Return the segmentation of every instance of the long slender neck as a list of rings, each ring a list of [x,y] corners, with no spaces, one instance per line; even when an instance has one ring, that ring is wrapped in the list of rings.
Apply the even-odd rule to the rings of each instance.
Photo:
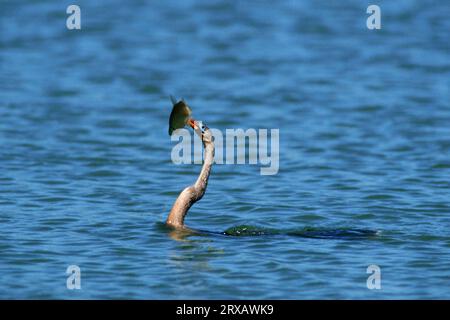
[[[203,141],[204,151],[204,162],[198,178],[194,184],[185,188],[179,195],[172,208],[166,221],[166,224],[175,228],[184,228],[184,220],[187,213],[191,206],[202,198],[206,190],[209,177],[214,158],[214,144],[210,141],[207,142]],[[197,134],[202,138],[202,135],[196,130]]]

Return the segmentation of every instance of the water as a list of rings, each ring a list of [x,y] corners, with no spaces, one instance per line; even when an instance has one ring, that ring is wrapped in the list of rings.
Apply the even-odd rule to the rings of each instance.
[[[270,1],[147,2],[143,1],[111,1],[104,3],[81,1],[82,31],[70,31],[65,28],[66,7],[57,1],[1,1],[0,10],[0,298],[120,298],[183,299],[187,298],[332,299],[450,298],[450,114],[449,3],[436,1],[376,1],[382,11],[382,30],[371,31],[366,28],[368,2],[288,1],[276,4]],[[163,223],[178,193],[196,179],[200,165],[174,165],[169,158],[173,143],[167,134],[171,94],[187,99],[195,116],[214,128],[280,128],[280,172],[272,176],[261,176],[257,165],[215,165],[205,197],[191,209],[186,221],[190,227],[217,233],[239,225],[278,230],[280,234],[241,237],[212,234],[181,235],[166,228]],[[382,231],[377,237],[299,237],[285,232],[323,231],[340,233],[349,228]],[[66,269],[70,264],[81,267],[81,290],[66,289]],[[374,263],[381,268],[381,290],[367,290],[367,267]]]

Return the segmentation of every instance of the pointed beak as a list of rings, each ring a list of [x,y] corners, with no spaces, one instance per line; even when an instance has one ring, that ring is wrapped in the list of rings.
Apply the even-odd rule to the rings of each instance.
[[[188,121],[188,125],[194,129],[195,130],[196,125],[196,121],[194,119],[190,118]]]

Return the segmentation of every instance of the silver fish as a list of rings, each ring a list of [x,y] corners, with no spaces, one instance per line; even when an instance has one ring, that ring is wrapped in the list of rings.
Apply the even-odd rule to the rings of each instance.
[[[171,100],[173,104],[173,107],[170,115],[169,122],[169,128],[168,132],[171,136],[173,132],[177,129],[182,128],[188,123],[192,128],[195,120],[191,118],[192,111],[183,99],[177,102],[173,96],[170,96]]]

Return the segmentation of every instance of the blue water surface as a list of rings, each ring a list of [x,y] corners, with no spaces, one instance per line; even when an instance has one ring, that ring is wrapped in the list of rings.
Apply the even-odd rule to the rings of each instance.
[[[334,299],[450,299],[450,62],[449,55],[450,5],[448,1],[278,1],[137,1],[75,1],[81,7],[81,30],[66,29],[68,1],[0,1],[0,298],[24,299]],[[253,236],[229,236],[214,234],[181,235],[165,227],[163,222],[179,192],[196,179],[200,164],[175,165],[171,160],[173,143],[167,133],[171,105],[169,94],[185,98],[196,116],[213,128],[271,128],[280,129],[280,161],[278,175],[260,175],[260,165],[214,165],[206,196],[191,208],[186,221],[190,227],[219,233],[238,225],[279,230],[276,234]],[[350,228],[380,231],[375,237],[304,237],[295,235],[310,231],[341,232]],[[381,30],[368,30],[366,8],[373,3],[381,7]],[[81,268],[81,290],[66,289],[67,267],[74,264]],[[367,266],[374,264],[381,268],[381,289],[367,289]]]

